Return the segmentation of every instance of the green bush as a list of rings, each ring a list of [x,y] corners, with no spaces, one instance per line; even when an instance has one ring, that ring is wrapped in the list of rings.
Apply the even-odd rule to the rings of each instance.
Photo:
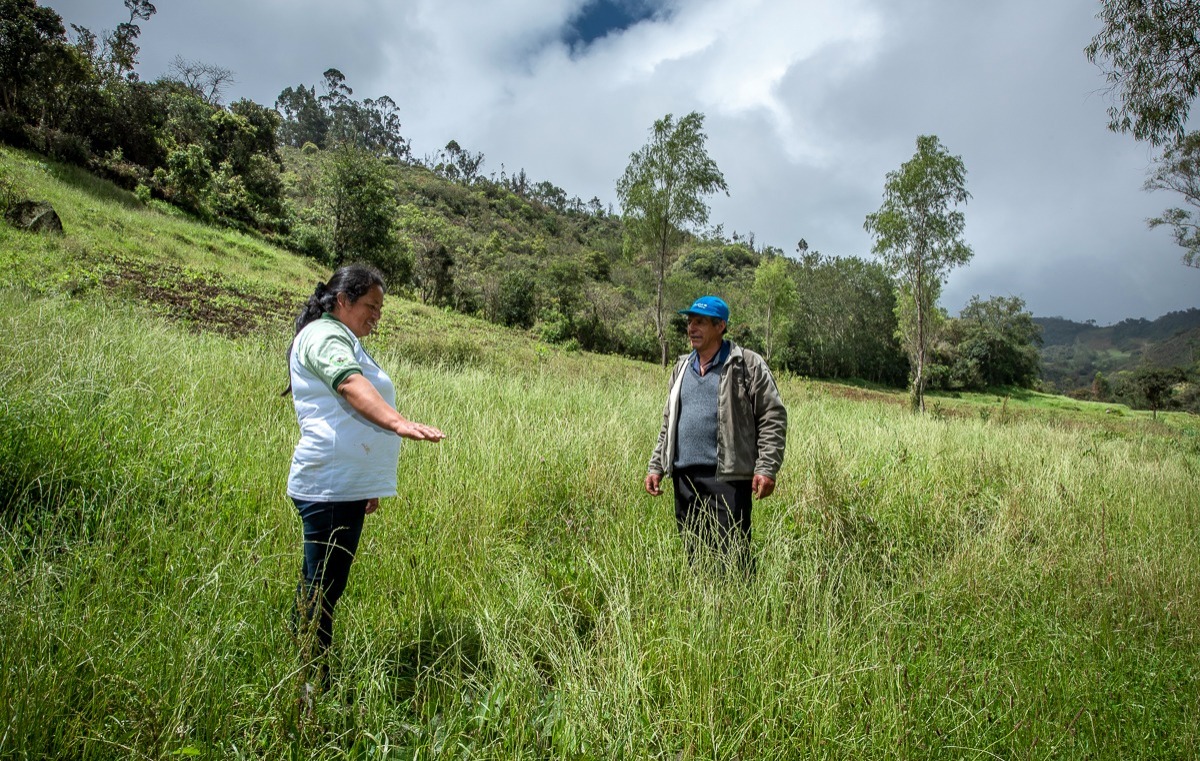
[[[29,189],[16,178],[10,168],[4,164],[0,164],[0,218],[17,203],[29,199]]]

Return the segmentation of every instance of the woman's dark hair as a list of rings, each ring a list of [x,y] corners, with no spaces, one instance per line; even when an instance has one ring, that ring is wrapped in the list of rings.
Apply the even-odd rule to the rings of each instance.
[[[335,271],[328,283],[318,283],[313,293],[294,321],[296,335],[308,324],[321,317],[323,313],[333,311],[337,304],[337,295],[345,293],[350,303],[354,303],[363,296],[374,286],[379,286],[386,294],[386,285],[380,272],[371,266],[357,263],[344,266]]]
[[[338,295],[344,293],[351,304],[363,297],[372,287],[377,286],[386,293],[386,286],[382,274],[370,265],[357,263],[344,266],[335,271],[327,283],[318,283],[314,291],[294,321],[296,335],[306,326],[318,319],[326,312],[331,312],[336,308]],[[287,396],[291,391],[291,382],[280,396]],[[287,357],[290,366],[291,345],[289,345]]]

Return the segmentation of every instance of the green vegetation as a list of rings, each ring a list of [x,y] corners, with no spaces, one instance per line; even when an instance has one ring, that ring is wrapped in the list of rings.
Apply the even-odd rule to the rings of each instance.
[[[1048,390],[1058,390],[1075,398],[1107,402],[1116,401],[1140,408],[1166,408],[1200,412],[1200,386],[1195,381],[1200,375],[1200,308],[1169,313],[1155,320],[1128,319],[1114,325],[1104,327],[1057,318],[1037,318],[1036,322],[1042,326],[1045,343],[1041,352],[1043,385]],[[1154,375],[1173,379],[1163,393],[1155,393],[1153,405],[1146,393],[1146,380]]]
[[[350,258],[369,260],[386,274],[393,293],[534,334],[561,347],[664,362],[671,332],[680,328],[673,310],[706,292],[722,296],[733,307],[732,337],[770,357],[773,365],[801,375],[961,393],[1037,386],[1107,402],[1146,404],[1130,373],[1139,364],[1185,375],[1162,403],[1169,409],[1200,410],[1194,336],[1173,334],[1164,344],[1121,349],[1047,346],[1038,369],[1037,334],[1021,301],[979,296],[955,319],[936,307],[939,273],[966,260],[956,203],[966,198],[962,164],[931,136],[918,137],[918,154],[885,180],[885,203],[869,220],[881,262],[823,256],[801,239],[792,259],[775,245],[756,243],[754,232],[726,234],[721,223],[707,228],[706,195],[726,188],[704,146],[703,113],[660,120],[615,187],[624,215],[518,170],[485,171],[485,157],[451,139],[432,156],[416,157],[402,131],[400,107],[388,96],[357,97],[342,72],[329,67],[319,83],[284,87],[271,108],[248,100],[221,101],[234,73],[218,65],[177,57],[159,80],[143,81],[136,70],[141,34],[154,34],[155,6],[147,0],[125,0],[128,19],[97,35],[33,0],[0,0],[0,141],[104,176],[131,193],[122,199],[247,234],[212,233],[209,239],[276,253],[265,241],[329,268]],[[1178,66],[1196,46],[1193,9],[1169,7],[1159,16],[1128,0],[1104,0],[1100,17],[1105,26],[1086,52],[1103,65],[1121,100],[1109,126],[1165,147],[1147,188],[1177,191],[1194,208],[1198,141],[1181,134],[1194,93],[1192,67]],[[1171,226],[1191,262],[1197,246],[1192,210],[1170,208],[1150,223]],[[91,263],[70,259],[61,265],[112,281],[139,268],[100,257]],[[0,166],[0,212],[41,188],[16,184]],[[141,289],[176,312],[204,311],[197,299],[150,287]],[[157,264],[150,284],[188,282],[203,296],[210,285]],[[279,293],[270,292],[258,308],[282,309]],[[114,191],[80,175],[103,198]],[[253,287],[246,279],[217,287]]]
[[[957,208],[970,197],[965,186],[966,170],[961,157],[952,155],[933,134],[917,137],[917,153],[897,170],[888,173],[884,188],[884,200],[879,211],[867,215],[863,227],[876,238],[872,250],[899,284],[896,312],[899,336],[908,355],[911,369],[910,393],[913,409],[925,410],[924,395],[929,382],[928,354],[942,319],[937,303],[943,283],[952,268],[966,264],[974,254],[962,238],[966,216]]]
[[[779,377],[793,425],[779,490],[755,509],[756,579],[745,584],[686,568],[668,504],[638,488],[658,425],[666,378],[655,365],[559,348],[515,331],[392,295],[371,349],[396,379],[401,409],[448,431],[445,443],[402,451],[401,493],[370,518],[353,581],[339,611],[337,683],[307,700],[287,622],[299,568],[299,524],[283,490],[296,430],[290,402],[280,396],[292,309],[324,272],[251,236],[202,225],[75,171],[5,151],[0,161],[14,180],[56,203],[67,235],[45,239],[0,225],[0,622],[0,757],[7,758],[916,758],[1188,758],[1200,754],[1200,426],[1191,415],[1144,412],[1034,393],[929,395],[930,416],[912,417],[898,392]]]

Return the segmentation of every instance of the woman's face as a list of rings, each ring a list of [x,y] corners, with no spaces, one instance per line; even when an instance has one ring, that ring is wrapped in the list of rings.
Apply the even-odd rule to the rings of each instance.
[[[332,313],[334,317],[350,328],[356,337],[361,338],[370,334],[374,329],[381,316],[384,294],[381,287],[374,285],[362,296],[354,302],[350,302],[348,295],[344,293],[337,293],[337,305]]]

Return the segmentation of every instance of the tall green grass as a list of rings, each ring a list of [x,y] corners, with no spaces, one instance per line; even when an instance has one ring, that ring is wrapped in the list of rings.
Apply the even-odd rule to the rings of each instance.
[[[288,619],[299,568],[300,524],[283,490],[296,429],[289,399],[281,398],[286,327],[233,340],[182,329],[129,304],[104,298],[35,298],[11,289],[0,293],[0,752],[4,758],[1190,758],[1199,754],[1200,494],[1196,429],[1133,419],[1069,425],[1028,416],[911,416],[896,404],[835,398],[822,385],[787,378],[781,388],[791,416],[787,462],[776,495],[754,508],[757,576],[749,582],[688,568],[674,530],[671,502],[641,493],[642,470],[657,431],[666,378],[659,368],[499,341],[492,346],[421,327],[421,308],[389,304],[389,322],[371,348],[397,381],[400,410],[451,434],[439,445],[406,444],[400,458],[401,493],[369,520],[349,590],[338,609],[336,682],[308,703]]]
[[[406,444],[400,459],[401,494],[372,516],[338,620],[336,680],[330,690],[309,697],[288,622],[299,569],[300,528],[283,486],[297,427],[283,389],[289,299],[301,299],[323,272],[251,238],[193,224],[71,169],[0,148],[0,160],[36,197],[52,199],[68,230],[60,239],[0,229],[0,758],[1193,758],[1198,754],[1198,538],[1200,426],[1186,415],[1149,416],[1042,395],[939,397],[923,419],[905,413],[901,396],[787,378],[780,385],[791,414],[788,457],[777,494],[754,509],[757,576],[748,582],[686,567],[668,497],[653,500],[639,489],[665,397],[665,372],[642,364],[551,349],[513,333],[391,296],[371,349],[397,381],[401,411],[451,433],[440,446]],[[172,288],[216,293],[168,310],[152,293]]]

